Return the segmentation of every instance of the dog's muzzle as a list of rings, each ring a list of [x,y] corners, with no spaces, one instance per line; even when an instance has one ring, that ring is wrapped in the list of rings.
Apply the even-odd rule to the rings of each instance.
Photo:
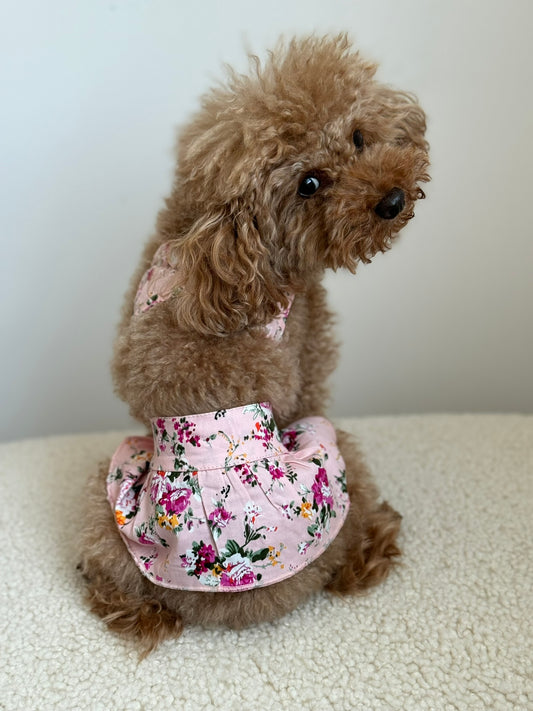
[[[389,220],[394,218],[405,208],[405,194],[402,189],[395,187],[387,193],[375,207],[374,210],[379,217]]]

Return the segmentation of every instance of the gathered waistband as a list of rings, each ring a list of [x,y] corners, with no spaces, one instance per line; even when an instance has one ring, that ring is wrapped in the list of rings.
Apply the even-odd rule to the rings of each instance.
[[[168,471],[187,467],[205,470],[226,468],[262,459],[279,456],[287,451],[274,420],[270,403],[264,402],[207,413],[177,417],[165,417],[153,418],[151,422],[154,439],[154,454],[151,467]]]

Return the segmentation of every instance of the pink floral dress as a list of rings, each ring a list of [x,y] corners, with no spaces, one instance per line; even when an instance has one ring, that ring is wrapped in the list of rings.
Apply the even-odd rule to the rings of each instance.
[[[232,592],[273,584],[293,575],[320,555],[339,532],[349,508],[343,460],[337,448],[335,431],[330,422],[320,417],[303,418],[283,430],[277,429],[269,402],[183,417],[161,417],[152,419],[152,437],[131,437],[126,439],[113,455],[107,480],[107,493],[120,534],[141,572],[156,584],[175,589]],[[174,273],[165,262],[168,248],[164,244],[156,254],[151,268],[143,277],[136,298],[135,317],[174,293],[171,284]],[[289,310],[267,327],[265,337],[281,339]]]

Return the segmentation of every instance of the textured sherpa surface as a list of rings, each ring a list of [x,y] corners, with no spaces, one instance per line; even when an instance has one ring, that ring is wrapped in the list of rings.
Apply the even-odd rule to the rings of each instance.
[[[78,525],[84,502],[84,478],[116,447],[124,432],[30,440],[0,445],[2,555],[0,708],[9,710],[58,709],[254,709],[360,709],[365,710],[533,709],[531,678],[532,562],[533,416],[485,416],[434,416],[343,420],[340,424],[356,434],[384,495],[404,516],[401,542],[404,552],[403,562],[383,585],[362,598],[338,599],[322,593],[279,622],[241,631],[187,629],[180,639],[166,642],[142,663],[129,643],[111,634],[83,603],[84,586],[78,572]]]

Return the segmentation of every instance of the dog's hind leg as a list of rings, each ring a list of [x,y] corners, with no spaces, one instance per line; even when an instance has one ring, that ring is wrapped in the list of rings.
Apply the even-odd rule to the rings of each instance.
[[[326,589],[341,594],[356,593],[378,584],[385,579],[401,553],[397,543],[397,539],[401,523],[401,516],[385,502],[379,504],[377,490],[371,479],[362,457],[354,443],[346,433],[337,431],[338,445],[346,463],[347,485],[351,503],[347,519],[340,534],[344,539],[346,554],[345,562],[335,572]]]
[[[176,637],[181,634],[183,624],[179,614],[170,610],[157,598],[160,591],[141,575],[121,539],[105,494],[105,482],[110,462],[104,462],[89,482],[86,504],[85,519],[82,535],[82,555],[79,567],[87,583],[89,604],[93,612],[101,616],[110,629],[135,639],[143,658],[164,639],[171,636]]]
[[[143,658],[159,645],[166,638],[179,636],[183,628],[182,620],[177,614],[170,611],[158,600],[138,597],[131,593],[126,594],[120,591],[112,580],[106,579],[101,573],[97,573],[92,577],[88,579],[88,600],[91,610],[100,616],[111,630],[131,638],[137,645]]]

